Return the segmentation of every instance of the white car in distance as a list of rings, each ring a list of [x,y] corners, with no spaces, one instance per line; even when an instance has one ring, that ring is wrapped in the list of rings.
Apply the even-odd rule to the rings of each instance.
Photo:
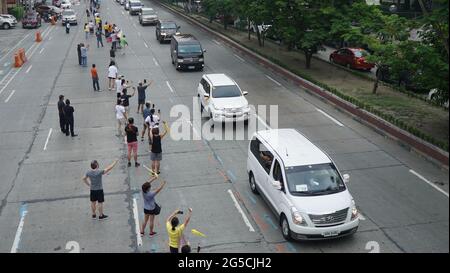
[[[72,6],[71,2],[68,0],[63,0],[61,3],[61,8],[64,9],[70,9]]]
[[[250,112],[250,108],[247,99],[244,97],[249,93],[246,91],[242,91],[236,82],[228,76],[224,74],[204,74],[198,86],[198,97],[200,101],[202,114],[205,111],[214,122],[224,123],[222,122],[247,122],[251,113]]]

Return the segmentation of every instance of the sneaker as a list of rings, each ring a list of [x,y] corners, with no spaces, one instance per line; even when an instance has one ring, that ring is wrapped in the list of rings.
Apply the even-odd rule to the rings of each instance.
[[[131,162],[128,162],[128,167],[131,167]]]
[[[93,221],[94,220],[98,217],[94,214],[92,216]]]
[[[139,167],[140,165],[140,163],[136,162],[135,163],[135,167]]]
[[[143,237],[145,235],[144,232],[140,232],[141,237]]]
[[[150,237],[154,237],[157,233],[158,232],[151,232],[149,233]]]
[[[108,216],[103,214],[104,215],[99,216],[99,220],[104,220],[108,218]]]

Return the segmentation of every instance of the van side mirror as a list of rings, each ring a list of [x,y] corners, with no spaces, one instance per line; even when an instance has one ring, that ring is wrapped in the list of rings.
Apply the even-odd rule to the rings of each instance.
[[[274,181],[273,180],[272,185],[275,189],[280,190],[282,189],[281,184],[281,182],[279,181]]]
[[[246,91],[244,91],[242,92],[244,96],[248,95],[248,92]]]
[[[205,93],[204,96],[205,98],[209,98],[211,96],[209,94]]]
[[[348,174],[344,174],[343,177],[344,183],[348,183],[350,179],[350,175]]]
[[[206,53],[206,49],[203,49],[203,52]]]

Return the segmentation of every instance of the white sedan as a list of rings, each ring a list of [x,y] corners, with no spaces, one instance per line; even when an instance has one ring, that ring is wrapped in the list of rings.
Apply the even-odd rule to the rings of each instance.
[[[68,0],[63,0],[61,3],[61,8],[66,9],[70,9],[72,6],[71,2]]]

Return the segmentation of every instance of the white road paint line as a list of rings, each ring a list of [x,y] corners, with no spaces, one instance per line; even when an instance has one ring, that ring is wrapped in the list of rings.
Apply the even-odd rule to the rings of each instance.
[[[25,204],[21,206],[20,213],[20,219],[18,227],[16,233],[14,241],[10,252],[13,253],[17,253],[17,249],[18,250],[22,232],[23,230],[25,218],[28,212],[26,205]]]
[[[420,179],[422,180],[437,190],[442,193],[446,196],[449,197],[449,193],[448,193],[434,184],[418,173],[411,169],[410,168],[409,172],[416,176]]]
[[[21,70],[23,67],[23,66],[21,67],[17,70],[16,70],[14,75],[12,76],[11,77],[8,81],[0,91],[0,94],[5,90],[10,83]]]
[[[282,86],[282,84],[278,82],[274,79],[271,77],[267,75],[265,75],[266,77],[277,85],[280,86]]]
[[[218,41],[214,39],[212,41],[218,45],[221,46],[221,43]]]
[[[228,192],[233,201],[235,206],[241,215],[245,223],[249,228],[249,231],[254,232],[255,232],[255,230],[251,224],[249,220],[243,211],[241,207],[237,201],[236,198],[231,190],[232,189],[228,189]]]
[[[148,46],[146,42],[144,42],[145,47],[148,48]]]
[[[52,132],[52,128],[50,128],[49,131],[45,144],[43,150],[45,151],[47,148],[48,143],[50,139]]]
[[[50,36],[48,40],[50,41],[52,39],[52,35],[51,38]]]
[[[255,114],[257,119],[268,129],[272,129],[259,115]]]
[[[11,70],[7,73],[9,74],[6,74],[4,78],[0,81],[0,86],[6,78],[12,73],[13,73],[13,70]]]
[[[323,111],[317,108],[316,109],[316,110],[331,120],[339,126],[344,127],[344,125],[340,122]]]
[[[41,53],[44,51],[45,47],[43,47],[39,52],[39,54],[43,54]]]
[[[12,91],[5,101],[3,102],[7,103],[8,103],[8,102],[14,94],[16,90],[12,90]]]
[[[28,69],[27,68],[26,73],[29,73],[30,69],[31,71],[32,65],[30,65]]]
[[[142,238],[140,235],[140,230],[139,217],[138,213],[137,202],[136,197],[133,197],[133,214],[135,222],[135,229],[137,242],[138,246],[142,246],[143,242],[142,243]]]
[[[4,65],[4,67],[6,67],[10,65],[11,63],[10,62],[6,62]]]
[[[172,93],[174,93],[174,91],[169,82],[170,81],[166,81],[166,84]]]
[[[9,54],[14,50],[15,50],[15,48],[19,46],[20,43],[28,37],[31,33],[28,33],[27,35],[22,38],[19,42],[6,53],[5,52],[4,56],[0,58],[0,61],[4,59]]]
[[[235,54],[233,55],[238,59],[243,62],[245,62],[245,60],[239,56]]]
[[[155,58],[153,58],[153,61],[156,67],[157,66],[158,68],[159,64]]]
[[[140,38],[141,34],[140,31],[139,33],[138,31],[137,33]]]

